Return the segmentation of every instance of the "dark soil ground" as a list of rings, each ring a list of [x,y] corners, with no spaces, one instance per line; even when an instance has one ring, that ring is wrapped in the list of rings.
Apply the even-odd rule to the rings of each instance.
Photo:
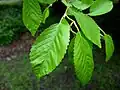
[[[9,61],[19,56],[21,56],[24,52],[28,53],[32,44],[34,40],[32,36],[31,37],[30,33],[26,32],[25,33],[21,33],[20,36],[19,40],[15,40],[9,45],[5,46],[1,46],[0,49],[0,61],[1,59],[4,60],[8,60]]]

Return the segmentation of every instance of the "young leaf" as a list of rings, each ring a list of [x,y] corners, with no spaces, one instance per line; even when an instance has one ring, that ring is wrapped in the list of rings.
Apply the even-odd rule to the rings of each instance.
[[[73,64],[73,57],[74,45],[75,37],[73,37],[69,45],[68,50],[68,58],[71,64]]]
[[[80,12],[75,12],[74,15],[83,33],[87,38],[99,47],[101,48],[100,36],[100,32],[99,27],[92,18]]]
[[[53,71],[56,67],[57,66],[59,65],[62,59],[63,58],[67,48],[68,43],[69,44],[70,28],[70,27],[68,23],[64,18],[59,24],[55,24],[51,26],[44,31],[43,32],[37,39],[35,43],[33,44],[30,54],[30,58],[33,69],[36,74],[37,77],[41,77]]]
[[[34,36],[42,20],[42,14],[41,9],[37,0],[23,0],[23,21],[25,25],[29,30],[32,34]]]
[[[42,21],[44,24],[49,15],[49,8],[48,7],[44,10],[43,15],[43,19]]]
[[[93,0],[80,0],[82,1],[78,0],[76,0],[71,3],[75,8],[82,10],[84,10],[90,7],[93,2]]]
[[[106,54],[106,61],[108,61],[111,57],[114,51],[114,46],[112,38],[110,35],[105,35],[104,38],[105,42]]]
[[[91,16],[95,16],[100,15],[107,13],[112,10],[113,6],[113,5],[112,1],[108,0],[96,0],[94,4],[90,7],[90,11],[89,15]]]
[[[76,35],[74,47],[74,64],[76,75],[80,81],[82,85],[84,85],[88,83],[91,78],[94,67],[94,65],[92,53],[92,44],[89,40],[85,38],[86,37],[80,34],[82,33],[78,32]]]
[[[51,4],[55,2],[57,0],[37,0],[41,3],[46,4]]]

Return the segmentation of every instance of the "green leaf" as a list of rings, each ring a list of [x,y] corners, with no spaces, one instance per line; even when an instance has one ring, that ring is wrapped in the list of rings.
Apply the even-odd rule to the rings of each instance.
[[[73,7],[69,7],[67,11],[67,15],[72,16],[74,16],[74,13],[79,11],[77,9]]]
[[[91,16],[95,16],[100,15],[107,13],[111,11],[113,7],[113,5],[112,1],[108,0],[96,0],[94,4],[90,7],[90,11],[89,15]]]
[[[37,0],[23,0],[23,21],[25,25],[29,30],[32,34],[34,36],[42,20],[42,14],[41,9]]]
[[[75,12],[74,15],[83,33],[87,38],[99,47],[101,48],[100,36],[100,32],[99,27],[92,18],[80,12]]]
[[[89,40],[85,38],[86,37],[80,34],[82,33],[78,32],[76,35],[74,47],[74,64],[76,75],[80,81],[82,85],[84,85],[88,83],[91,78],[94,67],[94,65],[92,53],[92,44]]]
[[[43,19],[42,21],[44,24],[49,15],[49,8],[48,7],[44,10],[43,15]]]
[[[62,0],[62,3],[66,5],[68,7],[73,6],[68,2],[66,1],[68,0]]]
[[[42,33],[37,39],[35,43],[33,44],[30,54],[30,58],[33,69],[36,74],[37,77],[41,77],[47,74],[48,74],[53,71],[56,67],[57,66],[59,65],[62,59],[63,58],[67,48],[67,46],[69,43],[70,31],[70,27],[66,20],[64,18],[59,24],[55,24],[51,26],[44,31]]]
[[[82,10],[84,10],[88,8],[92,5],[93,1],[94,0],[80,0],[82,1],[78,0],[74,0],[71,4],[76,8]]]
[[[75,37],[73,37],[69,45],[68,50],[68,58],[71,64],[73,64],[73,57],[74,45]]]
[[[57,0],[37,0],[41,3],[46,4],[51,4],[55,2]]]
[[[106,34],[104,37],[105,42],[106,54],[106,61],[108,61],[111,57],[114,51],[114,46],[113,41],[111,36]]]
[[[88,4],[88,5],[93,3],[93,0],[81,0],[82,3]]]

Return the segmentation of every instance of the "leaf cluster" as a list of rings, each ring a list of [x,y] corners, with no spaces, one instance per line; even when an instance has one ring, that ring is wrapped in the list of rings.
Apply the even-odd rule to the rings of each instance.
[[[68,44],[69,46],[68,50],[69,56],[73,62],[77,78],[79,79],[82,85],[84,85],[88,83],[91,78],[93,70],[94,70],[94,63],[93,59],[92,50],[93,44],[99,47],[100,48],[102,48],[101,41],[102,39],[105,40],[106,54],[106,61],[108,61],[112,55],[114,51],[114,47],[112,39],[112,37],[104,32],[96,23],[92,18],[91,16],[98,16],[104,14],[105,14],[111,11],[113,7],[113,5],[112,1],[108,0],[61,0],[62,3],[67,7],[64,14],[61,18],[59,22],[52,25],[43,31],[37,38],[31,49],[30,55],[30,59],[32,66],[33,69],[36,74],[36,76],[40,78],[41,77],[53,71],[60,63],[63,58],[66,52]],[[49,8],[53,6],[51,5],[58,0],[24,0],[23,3],[23,21],[25,25],[29,30],[33,36],[34,36],[41,23],[46,23],[47,21],[46,20],[49,16]],[[70,40],[70,32],[74,33],[74,37],[71,42]],[[44,5],[45,3],[46,7],[42,12],[40,4],[39,3]],[[86,10],[90,11],[88,13],[84,13],[85,9]],[[76,29],[75,31],[72,27],[73,25]],[[71,18],[71,17],[71,16],[75,18]]]

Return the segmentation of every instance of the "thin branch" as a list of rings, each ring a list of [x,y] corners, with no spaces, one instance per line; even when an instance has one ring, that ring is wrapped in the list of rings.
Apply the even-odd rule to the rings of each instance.
[[[68,6],[65,12],[60,21],[60,23],[63,19],[64,18],[68,15],[66,15],[68,8]]]
[[[70,27],[75,23],[73,22],[71,22]]]
[[[104,35],[100,34],[102,40],[103,38],[104,40]]]
[[[75,21],[69,17],[67,15],[66,17],[71,21],[72,21],[76,28],[78,32],[80,31]]]
[[[78,32],[80,31],[75,21],[74,20],[74,24]]]
[[[77,33],[73,31],[71,27],[71,30],[70,31],[74,34],[75,34]]]
[[[100,31],[105,35],[107,34],[99,27]]]

